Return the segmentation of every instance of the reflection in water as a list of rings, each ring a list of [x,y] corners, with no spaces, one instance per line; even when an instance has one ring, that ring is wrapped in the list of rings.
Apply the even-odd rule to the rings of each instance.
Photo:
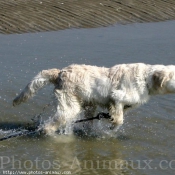
[[[86,173],[88,172],[94,174],[100,174],[105,172],[109,172],[121,173],[122,168],[118,168],[124,165],[124,158],[121,153],[123,150],[122,144],[121,142],[116,140],[116,139],[109,140],[97,139],[94,143],[94,139],[90,138],[85,138],[81,137],[81,138],[73,136],[58,136],[53,139],[52,137],[52,144],[50,144],[50,149],[56,153],[54,159],[59,159],[60,161],[60,170],[65,171],[71,170],[73,174],[74,173]],[[110,151],[115,149],[117,151],[114,153]],[[64,143],[67,142],[66,144]]]
[[[114,130],[113,133],[108,131],[109,128],[104,120],[99,122],[95,122],[94,128],[89,129],[89,127],[86,129],[86,124],[83,124],[83,130],[81,124],[74,129],[75,134],[69,135],[61,135],[57,134],[50,136],[33,136],[29,137],[25,136],[18,138],[14,138],[8,141],[12,143],[14,149],[16,150],[16,154],[11,154],[11,149],[7,154],[8,142],[2,142],[0,156],[2,156],[2,161],[7,163],[3,163],[3,169],[6,170],[13,169],[17,170],[38,171],[62,172],[66,172],[70,171],[73,175],[78,173],[82,174],[87,173],[96,174],[107,173],[114,174],[118,173],[123,174],[122,172],[128,170],[129,166],[127,161],[122,153],[124,148],[122,141],[127,139],[119,135],[119,139],[115,138],[111,138],[111,136],[114,136]],[[9,134],[9,131],[17,132],[14,130],[7,131],[0,132],[4,134]],[[4,156],[4,150],[7,153]],[[115,131],[115,137],[117,136]]]
[[[122,142],[115,139],[104,140],[102,139],[96,139],[79,137],[71,135],[67,136],[63,135],[55,135],[55,137],[51,137],[29,138],[23,138],[13,141],[13,149],[18,150],[15,154],[4,155],[2,151],[0,154],[3,158],[4,161],[9,160],[6,164],[4,162],[3,169],[5,170],[9,170],[13,169],[18,170],[27,170],[40,171],[38,170],[47,171],[70,171],[74,174],[81,173],[79,174],[90,173],[94,174],[109,173],[111,174],[116,173],[121,173],[126,167],[125,162],[126,164],[125,158],[122,154],[124,148]],[[4,148],[2,142],[1,151],[8,149],[7,148],[8,143]],[[23,146],[18,149],[18,144]]]

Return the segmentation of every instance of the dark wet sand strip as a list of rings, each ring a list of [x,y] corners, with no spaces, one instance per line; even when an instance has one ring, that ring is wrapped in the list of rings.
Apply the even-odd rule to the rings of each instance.
[[[0,0],[0,33],[6,34],[19,33],[33,32],[48,31],[54,31],[69,28],[90,28],[103,26],[107,26],[113,24],[119,23],[124,24],[136,22],[142,23],[143,22],[154,22],[175,19],[175,0]]]

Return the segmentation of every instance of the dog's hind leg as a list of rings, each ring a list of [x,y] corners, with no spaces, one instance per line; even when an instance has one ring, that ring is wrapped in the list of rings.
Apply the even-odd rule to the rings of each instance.
[[[71,126],[72,122],[76,120],[81,111],[81,104],[80,102],[74,94],[70,93],[70,94],[66,92],[57,89],[55,90],[55,94],[57,101],[56,114],[49,120],[44,124],[44,129],[48,134],[51,133],[52,133],[58,130],[67,130],[72,127]]]

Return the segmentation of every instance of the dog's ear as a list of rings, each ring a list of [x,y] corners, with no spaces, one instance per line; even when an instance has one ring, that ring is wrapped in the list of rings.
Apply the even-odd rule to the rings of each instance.
[[[164,70],[160,71],[155,71],[152,77],[153,87],[153,88],[157,90],[158,89],[163,87],[163,85],[173,77],[173,73],[166,71],[162,71]]]

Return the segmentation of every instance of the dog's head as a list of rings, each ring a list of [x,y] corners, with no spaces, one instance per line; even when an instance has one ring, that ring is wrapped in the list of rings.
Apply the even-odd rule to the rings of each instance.
[[[174,67],[174,71],[171,69],[166,68],[168,69],[164,70],[155,71],[152,76],[152,87],[155,93],[162,94],[175,93],[175,69]]]

